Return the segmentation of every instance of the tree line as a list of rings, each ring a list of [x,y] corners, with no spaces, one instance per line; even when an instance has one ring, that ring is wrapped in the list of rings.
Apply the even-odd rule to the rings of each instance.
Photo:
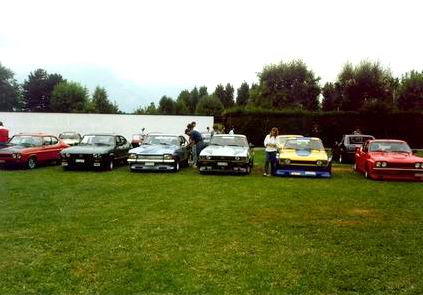
[[[379,62],[363,61],[356,65],[347,62],[342,68],[335,81],[320,85],[320,79],[302,60],[266,65],[258,75],[258,82],[251,85],[244,81],[236,91],[230,83],[220,83],[210,94],[206,86],[195,87],[190,90],[186,89],[181,91],[176,99],[164,95],[157,104],[153,102],[146,106],[141,106],[133,112],[137,114],[191,114],[220,116],[225,112],[236,110],[304,110],[314,112],[370,111],[385,112],[397,110],[423,110],[423,73],[413,70],[404,74],[401,78],[394,77],[389,69],[382,66]],[[106,90],[98,86],[90,98],[86,88],[75,82],[67,81],[59,74],[48,74],[45,70],[39,69],[30,74],[23,84],[19,85],[14,78],[13,72],[0,64],[0,110],[5,111],[95,112],[100,113],[120,113],[118,106],[109,101]]]

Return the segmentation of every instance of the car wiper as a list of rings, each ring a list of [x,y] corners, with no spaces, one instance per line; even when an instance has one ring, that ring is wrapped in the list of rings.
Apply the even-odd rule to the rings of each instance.
[[[159,143],[162,145],[171,145],[168,143]]]
[[[212,143],[209,145],[222,146],[224,146],[222,144]]]
[[[240,147],[240,145],[233,144],[229,144],[226,146],[233,146]]]
[[[95,145],[104,146],[108,146],[111,144],[103,143],[95,143]]]

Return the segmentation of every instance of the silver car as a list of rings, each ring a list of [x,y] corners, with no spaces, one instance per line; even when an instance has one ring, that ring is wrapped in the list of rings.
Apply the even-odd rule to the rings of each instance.
[[[179,171],[182,166],[188,166],[188,159],[189,153],[187,148],[189,144],[183,135],[151,133],[149,133],[146,137],[142,145],[129,151],[128,162],[130,171]]]
[[[212,137],[209,145],[200,152],[199,159],[197,165],[200,173],[215,172],[227,172],[249,174],[253,166],[253,159],[254,155],[252,150],[245,135],[237,135],[217,134]]]

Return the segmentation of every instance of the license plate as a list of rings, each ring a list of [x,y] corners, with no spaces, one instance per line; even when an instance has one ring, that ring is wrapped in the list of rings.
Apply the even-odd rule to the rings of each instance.
[[[83,163],[86,161],[83,159],[75,159],[75,163]]]
[[[217,162],[217,165],[220,166],[228,166],[228,163],[226,162]]]
[[[299,176],[302,174],[299,172],[290,172],[290,175]]]
[[[0,163],[5,163],[5,160],[0,160]]]
[[[423,173],[416,173],[415,176],[418,177],[423,177]]]
[[[154,162],[146,162],[145,165],[148,166],[154,166],[155,165]]]
[[[98,163],[94,163],[94,165],[93,163],[94,167],[98,167],[102,164]]]
[[[64,166],[68,166],[68,163],[66,162],[62,162],[61,165]]]

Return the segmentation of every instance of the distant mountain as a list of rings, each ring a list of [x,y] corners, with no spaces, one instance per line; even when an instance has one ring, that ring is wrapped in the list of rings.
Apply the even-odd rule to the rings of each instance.
[[[91,95],[97,85],[105,88],[108,94],[110,101],[115,101],[121,110],[125,112],[132,112],[140,106],[147,106],[153,101],[157,104],[161,97],[165,95],[176,98],[182,90],[189,87],[184,86],[166,85],[160,86],[139,84],[133,81],[124,80],[114,74],[112,70],[105,68],[90,66],[67,65],[65,66],[56,66],[14,69],[16,79],[21,83],[28,78],[29,73],[34,71],[39,68],[43,68],[49,73],[57,73],[62,75],[65,79],[77,82],[88,88]]]

